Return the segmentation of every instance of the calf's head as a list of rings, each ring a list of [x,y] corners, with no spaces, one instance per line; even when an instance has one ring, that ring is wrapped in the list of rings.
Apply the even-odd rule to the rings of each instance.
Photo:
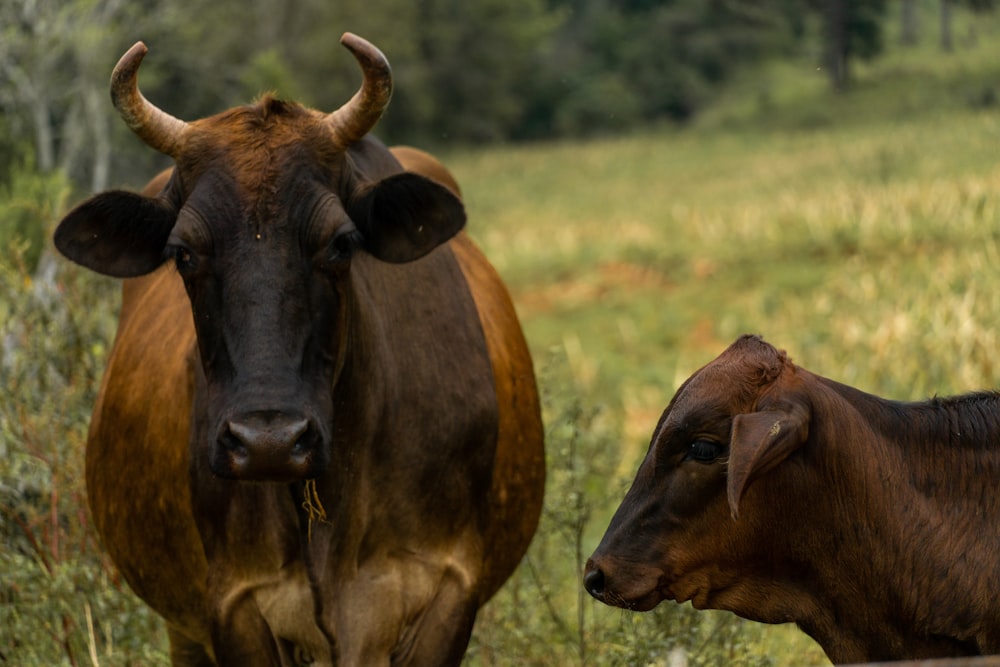
[[[317,477],[329,462],[333,413],[332,387],[344,365],[350,313],[359,306],[352,301],[351,269],[362,253],[390,263],[414,262],[457,233],[466,220],[461,201],[444,187],[416,174],[404,173],[385,148],[367,135],[388,105],[391,89],[390,67],[383,53],[364,40],[346,33],[341,42],[355,55],[365,76],[360,91],[342,107],[329,115],[266,97],[257,103],[194,122],[180,121],[149,103],[137,88],[137,71],[147,49],[139,42],[121,58],[112,75],[112,100],[125,121],[149,146],[174,158],[175,167],[169,182],[156,197],[115,190],[96,195],[70,212],[55,232],[55,244],[65,256],[104,275],[127,278],[151,273],[168,260],[174,264],[190,299],[204,379],[195,444],[217,475],[240,479],[287,481]],[[153,331],[147,343],[159,344]]]
[[[769,503],[752,486],[799,449],[809,435],[810,406],[801,385],[801,372],[782,353],[756,337],[744,336],[682,385],[663,414],[633,484],[613,518],[600,545],[587,563],[583,583],[592,596],[608,604],[642,611],[651,609],[664,599],[691,600],[696,607],[729,609],[738,612],[745,600],[738,584],[747,567],[768,567],[773,546],[769,520],[785,508],[765,505]]]

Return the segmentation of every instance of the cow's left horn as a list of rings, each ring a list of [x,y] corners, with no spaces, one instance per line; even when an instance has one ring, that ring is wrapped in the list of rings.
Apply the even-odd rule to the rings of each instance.
[[[131,47],[121,58],[113,70],[111,81],[111,96],[114,105],[125,122],[147,145],[171,157],[175,157],[189,128],[187,123],[168,114],[149,102],[139,91],[137,83],[137,73],[140,65],[148,50],[141,40]]]
[[[344,33],[340,42],[352,52],[363,70],[364,79],[361,87],[347,103],[326,117],[338,146],[345,148],[360,139],[372,129],[380,118],[388,105],[392,90],[392,78],[390,65],[384,54],[369,42],[351,33]]]

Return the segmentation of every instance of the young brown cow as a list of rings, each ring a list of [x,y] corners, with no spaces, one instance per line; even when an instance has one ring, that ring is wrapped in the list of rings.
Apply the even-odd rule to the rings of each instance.
[[[585,570],[585,587],[594,597],[608,604],[644,612],[665,599],[691,600],[695,607],[730,610],[748,619],[770,623],[793,622],[818,641],[834,662],[969,655],[1000,651],[1000,393],[979,393],[915,403],[888,401],[810,373],[758,337],[744,336],[683,384],[660,419],[637,476]]]

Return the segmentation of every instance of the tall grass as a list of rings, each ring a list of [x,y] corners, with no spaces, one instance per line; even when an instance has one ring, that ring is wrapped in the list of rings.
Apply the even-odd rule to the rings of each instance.
[[[893,61],[890,73],[860,72],[862,91],[842,101],[820,92],[785,109],[773,98],[767,108],[786,124],[773,124],[754,103],[705,120],[702,126],[680,133],[669,129],[622,139],[454,156],[452,161],[472,210],[472,232],[511,285],[537,358],[559,391],[601,416],[596,422],[559,411],[549,412],[551,474],[545,523],[515,583],[500,594],[476,630],[491,658],[470,664],[665,664],[670,650],[683,647],[693,664],[821,665],[826,660],[815,644],[792,627],[769,627],[666,602],[646,616],[610,610],[580,597],[580,561],[592,551],[634,474],[659,415],[678,384],[744,332],[761,333],[806,368],[883,396],[907,400],[1000,386],[1000,366],[994,362],[1000,308],[1000,110],[964,94],[961,80],[936,93],[960,90],[943,105],[920,109],[896,96],[937,78],[926,54],[917,53],[915,62]],[[1000,77],[998,48],[985,46],[959,63],[942,64],[942,77],[964,67],[968,86],[995,86]],[[559,511],[581,491],[589,496],[581,524],[559,525]],[[567,450],[559,429],[581,430],[589,440]],[[802,121],[843,108],[846,117],[817,124]],[[497,635],[515,604],[518,632]],[[546,561],[551,575],[543,587],[530,574]],[[526,639],[523,627],[553,629]],[[846,105],[870,105],[867,118]],[[909,88],[893,81],[903,75]]]
[[[728,106],[682,132],[667,128],[612,140],[460,152],[446,157],[466,192],[471,232],[511,286],[539,371],[548,437],[549,479],[542,526],[520,570],[479,616],[468,665],[662,665],[680,648],[694,665],[805,665],[825,662],[817,646],[791,626],[766,626],[667,602],[645,615],[608,609],[584,596],[579,573],[634,474],[660,412],[679,383],[743,332],[759,332],[808,369],[878,394],[905,399],[998,386],[1000,373],[993,361],[1000,304],[1000,111],[988,103],[1000,54],[983,25],[979,43],[950,60],[919,51],[858,71],[858,93],[836,99],[790,64],[759,74]],[[114,327],[115,285],[61,264],[53,292],[39,294],[32,267],[37,246],[0,257],[0,373],[0,630],[0,661],[15,664],[163,664],[163,629],[121,583],[93,540],[85,510],[81,460],[88,415]]]

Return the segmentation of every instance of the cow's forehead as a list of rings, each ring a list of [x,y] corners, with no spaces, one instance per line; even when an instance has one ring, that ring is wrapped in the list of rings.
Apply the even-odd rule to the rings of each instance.
[[[785,354],[756,338],[745,337],[740,339],[715,359],[695,373],[679,390],[673,401],[667,423],[680,423],[693,414],[737,414],[751,409],[762,390],[776,381],[786,367],[792,365]]]
[[[732,412],[740,409],[747,401],[746,393],[725,368],[712,364],[700,370],[680,389],[675,397],[666,425],[676,427],[687,423],[692,419],[701,416],[715,415]]]
[[[261,196],[273,193],[299,178],[304,168],[331,169],[344,154],[336,150],[318,114],[297,104],[265,98],[256,104],[237,108],[192,123],[193,131],[181,154],[177,158],[178,167],[189,180],[196,180],[208,170],[224,170],[241,192]]]

